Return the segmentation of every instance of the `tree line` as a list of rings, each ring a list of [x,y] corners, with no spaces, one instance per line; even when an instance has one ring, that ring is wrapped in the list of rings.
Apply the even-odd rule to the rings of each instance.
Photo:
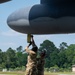
[[[49,40],[45,40],[45,42],[44,40],[42,44],[41,42],[39,49],[38,50],[38,55],[39,57],[39,53],[44,50],[46,50],[46,53],[45,62],[46,60],[45,64],[45,68],[48,70],[52,68],[52,67],[55,68],[53,67],[57,68],[70,69],[71,69],[72,65],[74,65],[75,63],[75,44],[66,45],[68,44],[66,42],[62,42],[59,47],[58,49],[53,42]],[[27,58],[28,54],[25,52],[23,52],[23,47],[22,46],[18,46],[20,47],[16,48],[16,50],[15,50],[11,48],[7,49],[4,53],[0,48],[0,69],[7,68],[9,71],[10,68],[14,69],[18,67],[23,67],[24,65],[24,68],[27,62]]]

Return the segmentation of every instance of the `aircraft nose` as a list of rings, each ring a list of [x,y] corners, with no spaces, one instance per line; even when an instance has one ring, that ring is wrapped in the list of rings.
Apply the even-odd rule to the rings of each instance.
[[[28,8],[23,8],[17,11],[16,11],[10,15],[7,19],[7,23],[9,27],[19,32],[25,33],[22,31],[27,30],[28,27],[28,30],[30,25],[29,24],[29,12],[31,8],[32,7],[26,7]]]

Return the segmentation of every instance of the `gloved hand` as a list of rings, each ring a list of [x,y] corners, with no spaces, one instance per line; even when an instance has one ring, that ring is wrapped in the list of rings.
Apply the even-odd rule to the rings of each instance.
[[[30,36],[33,38],[33,35]]]
[[[28,46],[28,47],[32,44],[31,40]]]
[[[29,45],[31,45],[33,43],[30,41]]]

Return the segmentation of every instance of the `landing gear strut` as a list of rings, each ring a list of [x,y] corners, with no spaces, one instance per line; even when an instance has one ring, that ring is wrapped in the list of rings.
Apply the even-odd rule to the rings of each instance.
[[[30,43],[31,39],[31,34],[27,34],[27,43]]]

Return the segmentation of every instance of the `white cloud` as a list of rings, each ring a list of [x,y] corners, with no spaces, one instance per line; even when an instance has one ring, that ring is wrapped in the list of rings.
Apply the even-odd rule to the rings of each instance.
[[[0,49],[3,49],[1,50],[6,51],[9,47],[14,48],[18,45],[16,43],[8,42],[4,42],[2,43],[1,41],[0,45]]]
[[[44,40],[49,39],[53,37],[55,35],[39,35],[35,36],[35,40],[36,39],[39,40],[37,39]]]
[[[10,37],[16,36],[20,36],[24,34],[22,34],[12,30],[9,30],[5,32],[0,33],[2,34],[0,35],[7,36],[12,36]]]
[[[21,40],[27,40],[27,36],[26,35],[19,38],[23,39]]]
[[[6,23],[6,20],[0,19],[0,23],[4,23],[2,24]]]
[[[10,46],[8,47],[13,46],[17,44],[10,42],[3,42],[5,43],[0,43],[0,46]]]

